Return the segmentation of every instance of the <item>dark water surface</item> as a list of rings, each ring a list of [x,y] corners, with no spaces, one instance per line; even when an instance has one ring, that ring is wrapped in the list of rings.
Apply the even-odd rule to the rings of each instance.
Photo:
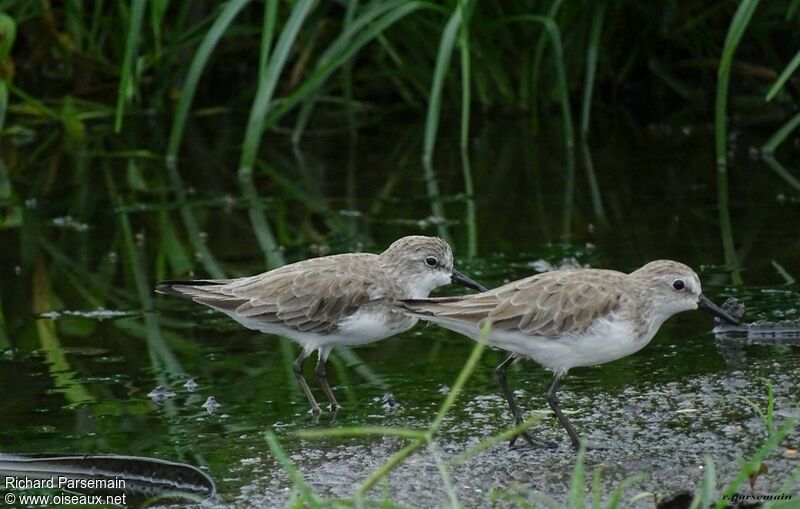
[[[460,269],[490,287],[535,273],[532,262],[573,257],[585,265],[629,271],[655,258],[674,258],[698,270],[707,296],[720,303],[731,295],[745,301],[751,318],[773,320],[800,316],[800,290],[779,272],[800,278],[800,192],[764,163],[749,158],[744,134],[731,149],[730,212],[743,285],[736,285],[724,263],[711,132],[704,126],[613,127],[590,142],[597,187],[593,193],[580,148],[572,174],[557,131],[534,136],[518,118],[497,118],[476,130],[469,154],[475,189],[474,222],[464,187],[462,160],[455,140],[441,139],[434,164],[440,196],[432,196],[420,160],[421,124],[380,123],[353,143],[343,135],[318,136],[293,149],[282,136],[270,135],[253,187],[241,186],[235,175],[242,122],[232,117],[210,117],[193,129],[175,173],[162,160],[164,124],[144,118],[137,138],[112,138],[103,124],[93,127],[85,140],[64,140],[56,128],[43,128],[29,138],[3,142],[5,168],[0,178],[0,391],[0,452],[109,453],[151,456],[203,466],[216,479],[223,502],[242,506],[280,506],[291,497],[291,483],[270,454],[263,432],[271,428],[314,488],[325,496],[345,497],[404,443],[393,438],[298,439],[294,430],[355,425],[427,427],[474,346],[454,333],[421,325],[404,334],[360,349],[333,353],[329,370],[343,408],[333,425],[326,414],[315,424],[290,369],[298,349],[285,340],[248,331],[221,315],[191,303],[151,293],[156,280],[173,277],[252,274],[266,269],[266,258],[293,261],[321,254],[357,250],[378,251],[405,234],[447,234],[453,243]],[[604,466],[604,493],[635,472],[648,472],[628,493],[648,491],[660,496],[697,487],[705,453],[716,461],[720,487],[738,471],[738,459],[752,454],[764,440],[764,425],[742,396],[766,408],[767,380],[774,386],[777,425],[798,414],[800,348],[787,344],[731,345],[715,341],[709,316],[695,311],[671,318],[644,351],[601,367],[573,370],[563,386],[562,401],[580,432],[613,448],[587,454],[587,467]],[[464,506],[487,506],[493,497],[539,490],[564,500],[575,458],[558,423],[549,414],[534,426],[534,432],[562,444],[557,451],[511,451],[501,443],[451,470],[454,488]],[[446,459],[512,424],[493,375],[503,352],[487,351],[435,443]],[[424,450],[403,465],[372,494],[420,507],[446,504],[445,490],[430,451]],[[509,374],[525,413],[544,410],[550,375],[531,362],[521,362]],[[760,491],[779,491],[799,463],[782,452],[799,445],[800,431],[794,430],[768,461],[769,471],[757,480]],[[159,385],[177,394],[159,405],[147,395]],[[281,249],[265,254],[265,217]],[[222,405],[213,416],[200,406],[212,395]],[[200,385],[192,392],[182,386],[190,376]],[[387,392],[398,402],[392,409],[383,402]],[[653,506],[653,496],[638,503]]]

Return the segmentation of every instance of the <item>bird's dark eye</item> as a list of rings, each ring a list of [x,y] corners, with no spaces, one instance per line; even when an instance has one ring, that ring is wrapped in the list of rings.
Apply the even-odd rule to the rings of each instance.
[[[680,291],[684,289],[685,288],[685,284],[683,280],[675,280],[672,285],[674,289]]]
[[[438,264],[438,260],[436,257],[432,256],[428,256],[425,260],[426,265],[430,267],[434,267]]]

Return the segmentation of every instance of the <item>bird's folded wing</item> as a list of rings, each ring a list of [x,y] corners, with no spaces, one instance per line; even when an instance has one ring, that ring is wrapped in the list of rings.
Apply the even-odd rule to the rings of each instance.
[[[280,325],[301,332],[325,333],[334,330],[340,320],[355,312],[359,306],[373,299],[369,292],[373,280],[362,274],[351,274],[333,273],[329,266],[299,271],[277,271],[252,277],[228,281],[223,284],[210,284],[206,282],[200,285],[173,283],[170,289],[194,301],[224,312],[236,319],[241,318],[249,322]]]
[[[513,282],[488,292],[463,297],[405,301],[406,308],[417,314],[442,318],[451,323],[459,322],[480,327],[486,319],[491,321],[493,330],[516,331],[532,336],[553,337],[566,333],[579,333],[585,331],[597,318],[613,312],[619,308],[622,295],[623,279],[586,277],[576,278],[561,271],[542,274]]]

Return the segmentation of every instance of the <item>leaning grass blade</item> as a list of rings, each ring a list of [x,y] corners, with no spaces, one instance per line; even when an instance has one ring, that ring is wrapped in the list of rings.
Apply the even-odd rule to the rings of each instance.
[[[523,431],[527,430],[534,424],[542,419],[546,414],[537,412],[521,423],[503,432],[480,441],[480,442],[466,450],[451,458],[448,463],[451,465],[456,465],[462,463],[475,456],[481,452],[488,449],[497,444],[506,442]]]
[[[3,62],[8,55],[15,40],[16,32],[16,24],[13,18],[2,12],[0,12],[0,62]]]
[[[449,507],[452,509],[460,509],[461,505],[459,501],[451,480],[450,475],[445,464],[442,459],[435,444],[432,442],[428,442],[428,448],[440,474],[444,488],[449,500]]]
[[[437,55],[431,86],[425,124],[425,133],[423,147],[423,161],[430,164],[434,150],[437,136],[441,107],[442,91],[452,57],[453,48],[457,37],[462,20],[463,8],[457,7],[452,14],[442,33]]]
[[[796,113],[793,117],[777,130],[763,146],[761,150],[763,154],[771,155],[800,124],[800,113]]]
[[[2,295],[0,295],[0,351],[4,350],[12,346],[8,337],[6,329],[7,329],[3,310]]]
[[[584,505],[585,475],[585,470],[584,463],[586,451],[586,440],[582,438],[576,460],[575,467],[572,474],[571,483],[569,494],[569,505],[570,509],[583,509]]]
[[[182,86],[179,100],[170,132],[166,154],[168,162],[176,158],[184,131],[186,122],[199,80],[213,51],[233,20],[244,7],[248,4],[250,0],[230,0],[222,9],[195,53]]]
[[[272,100],[276,86],[301,27],[314,4],[315,0],[299,0],[294,5],[275,46],[268,65],[259,84],[257,92],[250,110],[238,172],[242,178],[251,175],[260,144],[264,118],[272,105]]]
[[[580,130],[582,139],[588,138],[589,127],[591,112],[591,107],[598,59],[600,35],[601,36],[606,4],[604,3],[595,10],[593,17],[587,52],[583,99]]]
[[[693,499],[689,509],[696,509],[710,507],[708,506],[714,502],[714,493],[716,489],[716,478],[715,465],[712,459],[709,455],[706,455],[704,459],[704,472],[703,479],[700,486]]]
[[[438,429],[445,416],[452,406],[462,391],[464,385],[474,370],[476,365],[482,354],[491,331],[491,323],[487,320],[482,327],[480,335],[473,350],[440,408],[429,429],[431,434],[435,433]]]
[[[412,13],[420,9],[437,9],[437,6],[422,2],[412,2],[403,3],[370,24],[347,44],[337,50],[331,57],[328,63],[315,69],[297,89],[277,103],[264,121],[263,130],[271,127],[314,90],[329,76],[347,62],[365,45],[377,37],[395,23]],[[359,26],[358,17],[353,23],[353,27]],[[352,26],[349,30],[355,30]]]
[[[145,0],[131,0],[131,17],[130,17],[119,86],[115,116],[114,130],[117,134],[120,132],[126,104],[133,95],[135,87],[135,59],[138,53],[139,40],[142,28],[144,12],[146,5]]]
[[[451,16],[442,33],[437,55],[428,103],[425,126],[422,158],[428,195],[430,200],[433,215],[440,220],[438,224],[439,235],[447,241],[451,240],[444,220],[445,216],[437,180],[433,167],[432,159],[437,137],[441,108],[443,86],[450,66],[453,50],[462,20],[464,9],[458,5],[453,11]]]
[[[354,427],[343,427],[323,429],[317,429],[299,430],[294,433],[300,438],[313,439],[339,437],[370,436],[395,436],[405,438],[422,439],[426,439],[427,432],[403,428],[376,426],[356,426]]]
[[[275,268],[285,265],[285,260],[279,248],[271,227],[268,222],[264,213],[264,208],[262,200],[259,196],[253,181],[252,174],[244,174],[240,176],[240,186],[244,197],[248,204],[248,213],[253,231],[257,241],[265,257],[266,264],[270,268]]]
[[[726,127],[727,117],[727,101],[729,89],[730,74],[733,63],[733,56],[760,0],[742,0],[734,16],[728,31],[723,49],[718,72],[717,92],[715,106],[715,143],[717,164],[720,172],[726,170],[727,160],[727,131]]]
[[[389,472],[401,463],[402,461],[425,445],[426,440],[417,440],[402,449],[394,454],[379,468],[370,474],[364,482],[356,491],[355,498],[363,498],[364,494],[372,488],[377,483],[389,474]]]
[[[800,49],[798,51],[766,94],[766,101],[769,102],[778,94],[785,84],[800,65]]]
[[[797,418],[787,422],[773,434],[751,458],[742,466],[737,475],[726,488],[721,497],[716,501],[715,509],[722,509],[726,506],[732,495],[736,493],[739,487],[748,477],[762,462],[765,458],[777,448],[780,443],[794,428],[798,422]]]
[[[471,61],[470,56],[469,15],[468,11],[475,3],[461,0],[459,4],[462,20],[460,34],[461,70],[462,93],[461,114],[460,145],[462,168],[466,198],[466,219],[468,244],[467,255],[470,259],[477,255],[477,226],[476,209],[473,180],[468,150],[470,123],[471,87],[470,82],[471,78],[470,67]]]
[[[727,103],[731,68],[733,63],[733,56],[758,4],[758,0],[742,0],[735,14],[728,31],[719,65],[715,109],[715,148],[716,152],[718,205],[724,254],[727,267],[732,271],[732,279],[735,285],[741,283],[732,232],[732,227],[729,208],[729,199],[727,169]]]
[[[763,158],[764,163],[772,169],[776,174],[782,178],[791,186],[800,192],[800,181],[795,177],[780,163],[771,155],[767,154]]]
[[[8,104],[8,89],[4,81],[0,80],[0,133],[2,133]]]
[[[265,431],[265,438],[272,454],[289,476],[293,483],[295,488],[297,488],[303,496],[305,502],[311,507],[321,508],[323,507],[321,502],[308,485],[302,474],[293,463],[281,446],[275,434],[271,430]]]
[[[620,483],[612,492],[605,509],[616,509],[622,506],[621,500],[624,492],[632,485],[646,479],[648,477],[643,473],[638,473],[627,478],[620,482]],[[635,501],[631,500],[627,504],[633,505]],[[643,492],[636,495],[639,496],[643,495]],[[645,496],[650,495],[649,493],[644,493]]]
[[[794,277],[780,264],[775,260],[771,260],[771,264],[776,271],[784,280],[784,284],[788,286],[789,285],[793,285],[796,281]]]
[[[259,84],[264,81],[269,61],[271,47],[273,40],[277,16],[277,0],[267,0],[265,3],[265,8],[263,20],[259,64]]]
[[[543,31],[539,36],[537,42],[534,52],[532,68],[531,71],[532,101],[530,105],[531,109],[532,129],[535,134],[538,130],[538,124],[539,118],[538,111],[539,81],[544,53],[548,39],[546,32]],[[564,0],[554,0],[551,4],[547,12],[546,17],[554,20]]]

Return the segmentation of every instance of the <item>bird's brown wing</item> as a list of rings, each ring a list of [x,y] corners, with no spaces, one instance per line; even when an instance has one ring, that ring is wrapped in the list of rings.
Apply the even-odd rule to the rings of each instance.
[[[440,323],[447,328],[447,322],[465,326],[480,327],[486,318],[491,321],[493,330],[518,331],[528,335],[547,337],[555,337],[564,333],[577,333],[585,331],[596,319],[618,309],[626,283],[624,274],[611,271],[579,269],[549,272],[513,282],[485,293],[450,298],[405,300],[405,308],[431,321]]]
[[[251,277],[222,281],[218,284],[212,280],[192,282],[169,282],[166,288],[160,286],[158,291],[179,295],[221,311],[251,328],[255,325],[278,325],[300,332],[328,333],[336,329],[339,322],[356,311],[360,305],[380,297],[369,290],[374,287],[376,276],[359,264],[358,255],[351,255],[357,259],[343,261],[352,263],[331,263],[330,257],[310,260]]]

